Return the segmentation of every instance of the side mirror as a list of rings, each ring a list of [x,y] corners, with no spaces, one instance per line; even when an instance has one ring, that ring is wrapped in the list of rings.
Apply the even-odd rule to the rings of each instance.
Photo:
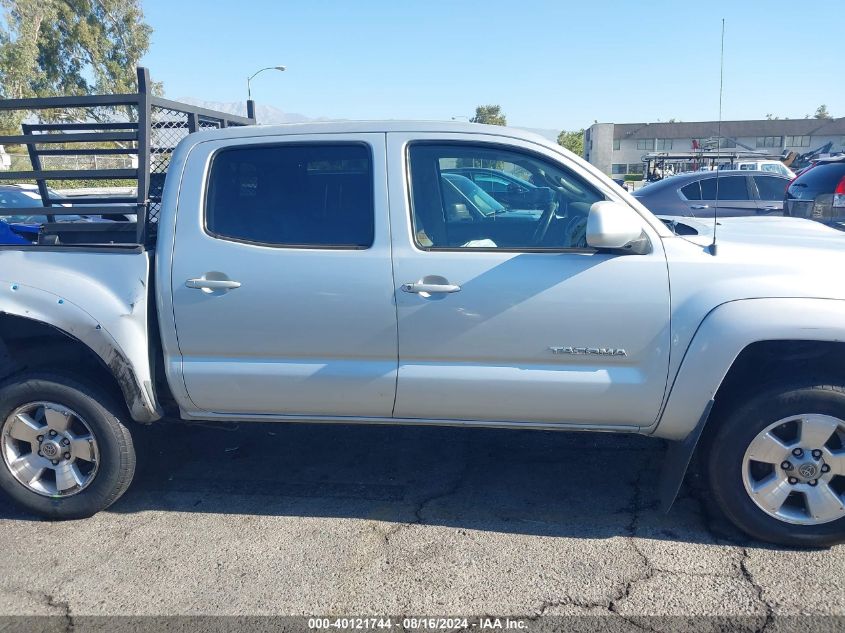
[[[614,249],[636,254],[646,254],[651,252],[651,244],[643,229],[643,220],[633,209],[622,203],[607,201],[601,201],[595,203],[591,206],[587,221],[586,235],[587,243],[590,247],[602,249]]]

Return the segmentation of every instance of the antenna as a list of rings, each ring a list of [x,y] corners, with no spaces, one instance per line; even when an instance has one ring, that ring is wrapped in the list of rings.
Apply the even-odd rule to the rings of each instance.
[[[721,40],[720,61],[720,78],[718,119],[717,128],[717,148],[716,159],[720,155],[722,135],[721,133],[722,113],[723,82],[724,68],[724,48],[725,26],[725,19],[722,18]],[[711,255],[715,256],[717,253],[716,234],[717,226],[717,214],[719,198],[719,166],[716,164],[716,198],[713,213],[714,217],[713,232],[713,238],[708,250]]]

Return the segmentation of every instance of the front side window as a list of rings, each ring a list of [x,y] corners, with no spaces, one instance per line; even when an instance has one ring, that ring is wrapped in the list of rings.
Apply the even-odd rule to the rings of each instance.
[[[702,200],[750,200],[745,176],[729,176],[731,177],[710,178],[701,181],[701,192]]]
[[[605,199],[597,190],[567,170],[544,159],[491,145],[453,144],[438,145],[419,143],[410,146],[408,156],[414,241],[418,247],[428,250],[476,248],[518,250],[586,248],[586,220],[592,203]],[[485,190],[473,179],[481,172],[509,184],[504,189],[492,188]]]
[[[372,163],[369,149],[361,144],[315,144],[248,146],[222,150],[213,158],[205,208],[207,229],[213,236],[274,246],[326,248],[369,248],[374,240],[374,215]]]

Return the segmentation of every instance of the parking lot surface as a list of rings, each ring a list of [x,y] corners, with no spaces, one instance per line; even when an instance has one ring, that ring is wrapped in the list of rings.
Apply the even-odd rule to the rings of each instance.
[[[656,510],[657,479],[664,446],[658,441],[634,436],[438,428],[295,425],[242,426],[236,430],[173,425],[147,429],[142,438],[137,479],[128,493],[111,509],[83,522],[52,523],[24,514],[3,499],[0,509],[0,614],[60,615],[71,626],[77,617],[106,614],[267,615],[514,615],[536,620],[556,615],[602,615],[640,627],[660,629],[648,616],[662,615],[737,617],[749,630],[776,630],[782,616],[845,614],[845,548],[801,552],[749,541],[710,511],[688,485],[670,515]]]

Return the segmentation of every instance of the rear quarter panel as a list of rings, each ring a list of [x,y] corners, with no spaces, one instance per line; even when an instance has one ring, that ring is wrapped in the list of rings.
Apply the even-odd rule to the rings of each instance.
[[[127,399],[132,417],[140,421],[149,421],[161,417],[153,389],[148,336],[148,279],[151,258],[147,252],[103,252],[0,249],[0,312],[30,319],[50,325],[81,341],[99,356],[115,375]]]

